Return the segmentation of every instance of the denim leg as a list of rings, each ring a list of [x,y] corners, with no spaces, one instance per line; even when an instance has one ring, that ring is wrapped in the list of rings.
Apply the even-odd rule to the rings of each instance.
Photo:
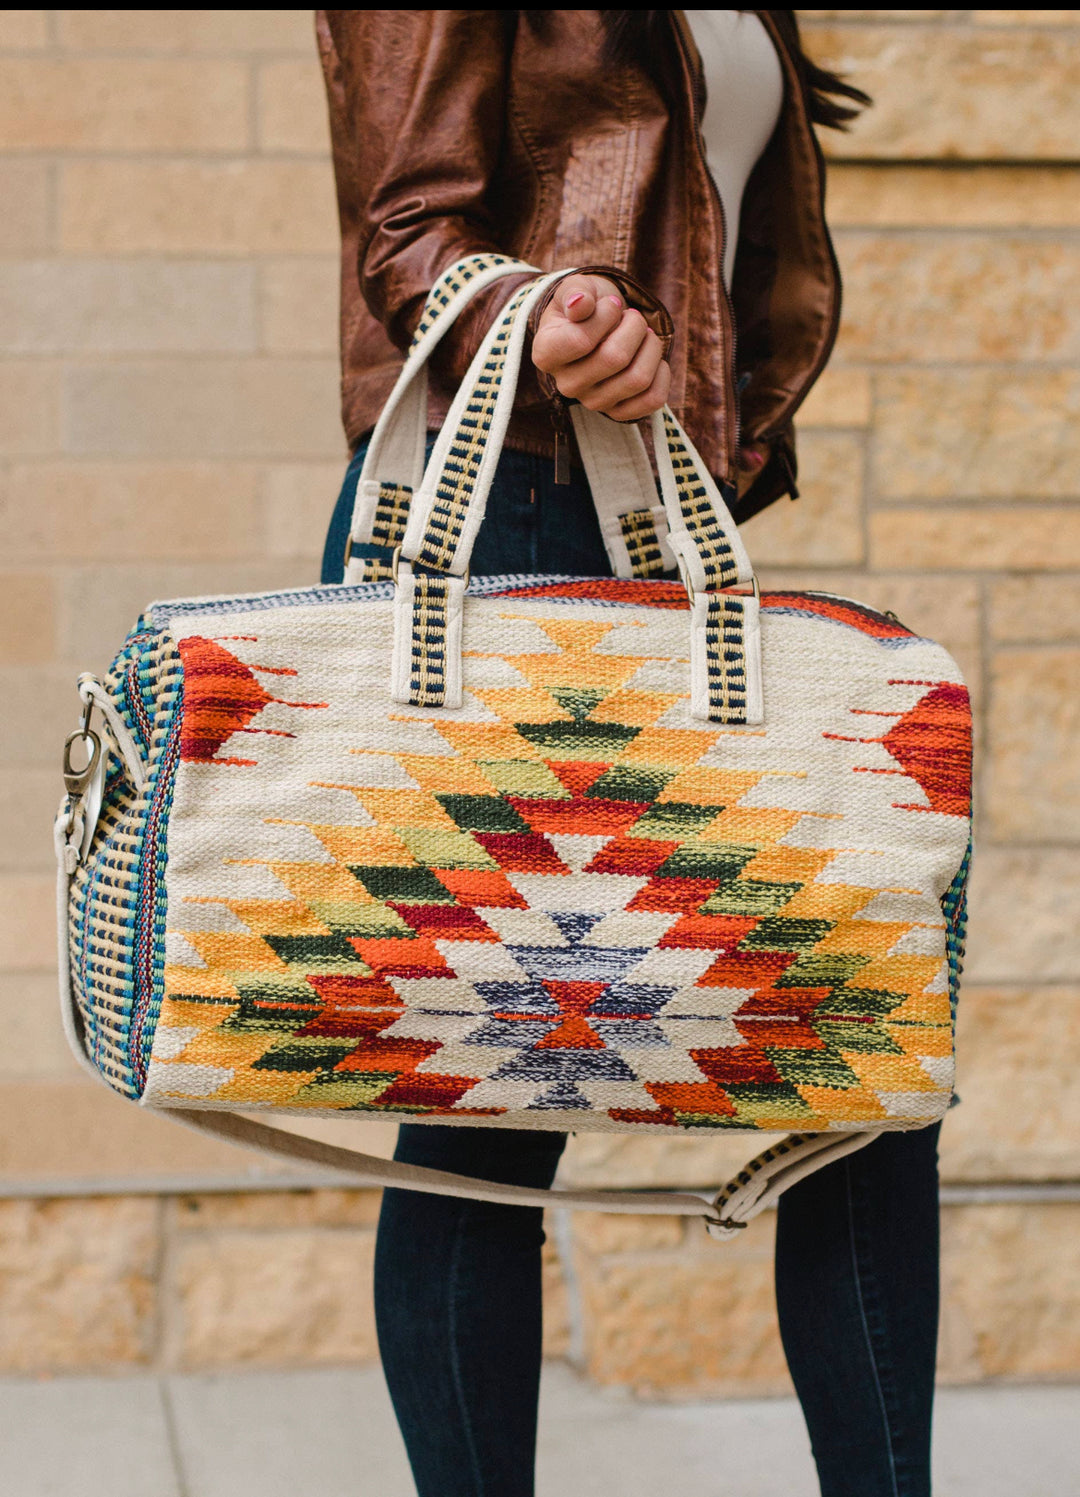
[[[376,1247],[374,1303],[383,1368],[420,1497],[533,1497],[542,1328],[541,1285],[542,1211],[392,1189],[384,1193]],[[508,1183],[549,1187],[566,1140],[564,1133],[405,1124],[400,1129],[395,1159]]]
[[[545,572],[587,576],[611,576],[611,569],[587,482],[580,470],[573,470],[570,484],[556,486],[551,459],[505,449],[498,463],[470,563],[473,576]],[[356,491],[368,443],[363,437],[349,465],[332,515],[325,544],[321,575],[323,584],[342,581],[345,543],[349,532]]]
[[[324,545],[320,579],[323,584],[339,583],[343,580],[345,544],[350,531],[352,515],[360,474],[367,449],[368,439],[363,437],[348,465],[330,521]]]
[[[782,1340],[808,1427],[823,1497],[930,1497],[930,1448],[939,1301],[939,1247],[937,1145],[940,1124],[909,1133],[887,1133],[863,1150],[807,1178],[782,1196],[778,1210],[776,1282]]]

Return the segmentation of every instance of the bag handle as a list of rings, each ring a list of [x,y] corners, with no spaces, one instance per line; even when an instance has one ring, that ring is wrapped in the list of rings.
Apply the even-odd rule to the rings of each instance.
[[[473,298],[498,279],[521,274],[538,275],[535,268],[520,260],[494,254],[463,257],[448,268],[432,287],[402,370],[373,430],[358,483],[345,554],[344,581],[352,583],[390,579],[393,555],[404,536],[412,495],[422,479],[427,435],[427,364],[437,345]],[[648,458],[636,427],[621,426],[576,406],[571,414],[613,574],[627,578],[657,576],[676,567],[675,557],[667,543],[667,519],[657,496]]]
[[[461,258],[443,272],[430,291],[402,369],[372,433],[359,479],[345,554],[344,581],[351,583],[387,580],[392,576],[392,557],[403,536],[411,497],[423,474],[426,447],[428,390],[427,363],[436,347],[476,295],[499,279],[521,274],[536,275],[536,268],[523,261],[494,254],[482,254]]]
[[[395,635],[391,687],[393,700],[417,706],[458,708],[462,701],[461,628],[468,564],[511,415],[530,311],[559,272],[540,277],[514,295],[473,360],[436,442],[410,512],[403,542],[395,592]],[[763,721],[758,589],[749,557],[718,488],[672,412],[667,407],[654,418],[653,430],[671,549],[676,556],[691,602],[690,638],[691,714],[697,718],[735,724],[754,724]],[[639,431],[615,427],[628,433],[622,440],[630,478],[643,482],[643,459],[626,443],[642,443]]]

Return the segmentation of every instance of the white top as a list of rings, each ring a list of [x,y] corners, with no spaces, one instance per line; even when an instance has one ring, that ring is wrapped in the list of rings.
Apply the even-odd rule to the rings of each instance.
[[[686,16],[702,61],[707,93],[706,106],[701,124],[707,163],[723,204],[727,228],[723,267],[724,284],[730,286],[736,250],[743,193],[750,174],[761,155],[779,119],[783,98],[783,73],[774,45],[759,16],[733,10],[686,10]]]

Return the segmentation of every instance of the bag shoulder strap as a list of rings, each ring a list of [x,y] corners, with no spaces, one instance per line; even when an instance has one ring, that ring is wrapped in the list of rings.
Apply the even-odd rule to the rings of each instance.
[[[880,1135],[875,1130],[849,1133],[792,1134],[756,1156],[718,1192],[623,1191],[608,1189],[544,1189],[510,1185],[380,1158],[265,1125],[235,1113],[196,1109],[158,1109],[157,1114],[229,1142],[333,1172],[356,1186],[408,1189],[422,1193],[474,1199],[500,1205],[593,1210],[619,1214],[696,1216],[703,1218],[710,1234],[721,1239],[732,1237],[793,1184],[822,1168],[866,1146]]]

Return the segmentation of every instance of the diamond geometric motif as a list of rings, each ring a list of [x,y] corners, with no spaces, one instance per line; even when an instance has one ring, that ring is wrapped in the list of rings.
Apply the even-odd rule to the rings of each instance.
[[[541,652],[500,655],[506,684],[474,686],[476,714],[434,721],[444,754],[353,750],[353,764],[386,766],[377,783],[318,782],[357,808],[342,825],[300,821],[324,848],[327,862],[266,861],[287,898],[188,900],[204,909],[179,918],[189,958],[169,965],[162,1027],[177,1032],[177,1058],[205,1074],[204,1095],[215,1102],[491,1117],[508,1112],[605,1113],[613,1124],[784,1129],[887,1117],[890,1097],[939,1089],[926,1059],[951,1053],[948,993],[940,989],[941,958],[919,952],[915,922],[860,917],[881,890],[822,879],[838,852],[783,842],[808,813],[752,803],[766,773],[702,763],[723,732],[664,725],[677,696],[632,684],[643,658],[614,652],[611,620],[532,618],[550,644]]]

